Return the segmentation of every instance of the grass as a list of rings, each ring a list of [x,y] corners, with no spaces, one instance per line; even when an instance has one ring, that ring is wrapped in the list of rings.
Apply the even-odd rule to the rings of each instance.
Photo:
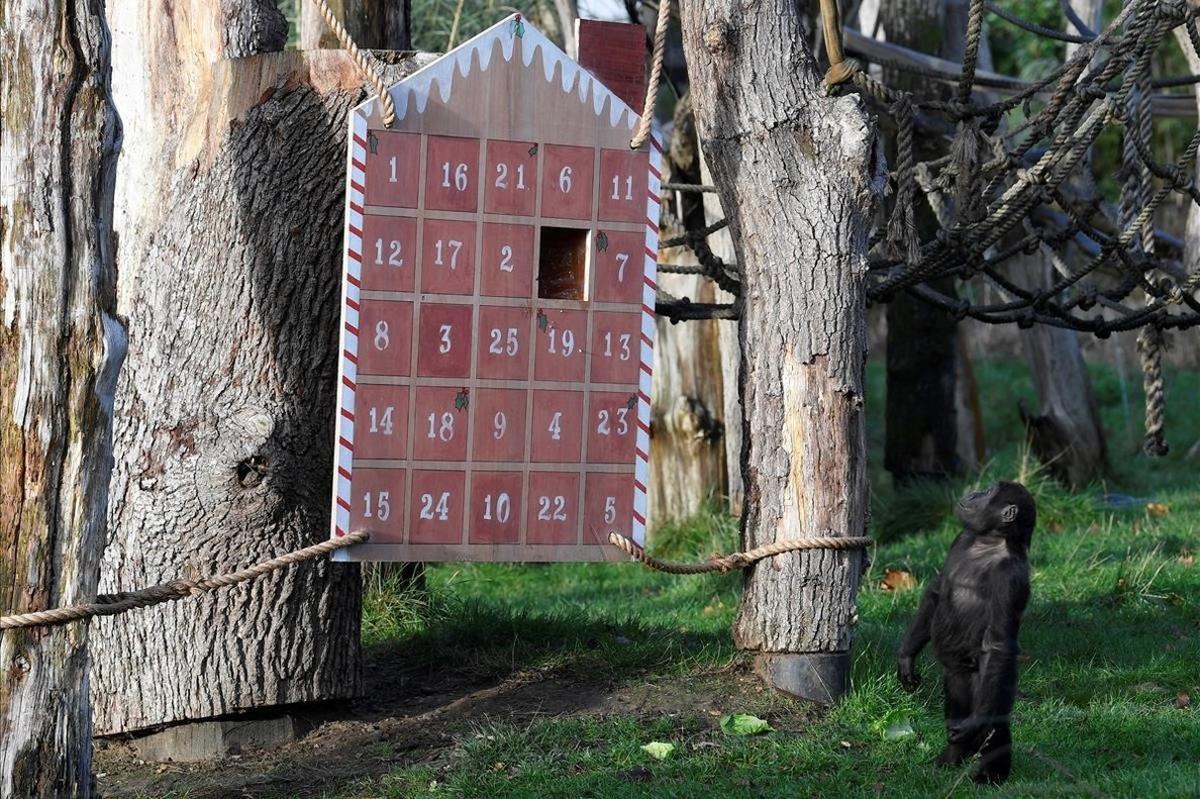
[[[496,678],[547,671],[597,683],[614,693],[644,684],[680,686],[687,701],[668,707],[571,712],[518,722],[477,719],[456,729],[447,747],[378,778],[346,786],[330,797],[407,797],[948,796],[1200,797],[1200,723],[1182,695],[1200,699],[1200,572],[1200,492],[1184,451],[1200,434],[1185,402],[1198,389],[1196,375],[1171,375],[1171,457],[1154,464],[1134,454],[1138,438],[1125,429],[1125,419],[1139,420],[1140,389],[1097,367],[1093,376],[1113,449],[1114,471],[1108,483],[1070,494],[1040,476],[1020,446],[1015,399],[1033,394],[1021,363],[983,364],[979,370],[992,458],[981,474],[947,484],[926,484],[897,491],[876,473],[875,528],[883,537],[860,595],[851,695],[828,711],[751,690],[724,690],[745,677],[745,664],[728,637],[740,585],[736,575],[683,578],[659,575],[627,565],[556,565],[454,564],[430,568],[425,605],[407,610],[387,583],[374,587],[367,600],[367,645],[440,668]],[[1018,754],[1011,782],[999,789],[976,789],[962,770],[938,771],[928,764],[943,743],[936,667],[925,654],[920,665],[926,682],[915,695],[903,694],[893,676],[893,650],[916,605],[921,589],[890,592],[877,587],[884,568],[906,569],[922,583],[935,572],[955,531],[949,500],[966,488],[1001,476],[1022,478],[1037,495],[1040,517],[1033,552],[1033,598],[1022,632],[1021,696],[1015,710]],[[736,523],[711,510],[695,519],[657,531],[654,549],[667,557],[699,557],[736,546]],[[776,731],[746,739],[722,734],[708,704],[723,712],[753,712],[770,721]],[[871,369],[871,444],[880,444],[881,373]],[[656,739],[677,745],[666,761],[654,761],[640,746]],[[1127,510],[1105,510],[1103,496],[1118,491],[1140,498]],[[888,741],[879,731],[893,721],[910,721],[914,735]],[[1163,516],[1147,512],[1146,499],[1167,506]]]

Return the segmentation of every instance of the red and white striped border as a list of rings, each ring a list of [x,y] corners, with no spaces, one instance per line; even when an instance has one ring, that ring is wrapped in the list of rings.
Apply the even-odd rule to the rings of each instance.
[[[636,432],[636,454],[633,503],[633,525],[632,532],[634,541],[644,546],[646,541],[647,491],[649,472],[651,390],[653,355],[656,333],[657,261],[659,235],[662,147],[660,133],[655,127],[650,133],[649,170],[647,186],[646,219],[638,402],[638,428]]]
[[[349,532],[354,441],[354,421],[357,375],[360,299],[363,243],[362,237],[365,196],[365,168],[368,132],[366,117],[358,110],[351,113],[347,160],[347,202],[343,269],[339,367],[336,430],[336,465],[333,490],[334,501],[331,518],[332,537],[342,537]],[[333,556],[335,560],[345,560],[345,550],[338,550]]]

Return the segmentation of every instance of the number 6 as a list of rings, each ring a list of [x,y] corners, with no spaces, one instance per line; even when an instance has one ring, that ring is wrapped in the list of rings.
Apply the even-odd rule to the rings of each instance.
[[[572,186],[572,167],[568,165],[561,168],[558,181],[559,190],[564,193],[570,193]]]

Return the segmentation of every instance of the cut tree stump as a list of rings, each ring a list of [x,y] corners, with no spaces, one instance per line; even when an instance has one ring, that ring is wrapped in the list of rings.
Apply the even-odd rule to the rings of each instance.
[[[197,0],[206,12],[136,1],[114,6],[115,97],[130,110],[124,137],[129,156],[117,185],[121,312],[131,320],[131,354],[118,390],[111,540],[103,561],[102,591],[130,590],[176,577],[214,574],[328,538],[348,111],[364,97],[361,77],[346,52],[262,52],[283,47],[269,26],[254,27],[220,12],[218,0]],[[93,699],[97,732],[109,734],[281,705],[353,697],[360,691],[360,583],[358,567],[316,560],[230,590],[100,621],[95,639]],[[393,80],[413,67],[407,63],[391,69]]]

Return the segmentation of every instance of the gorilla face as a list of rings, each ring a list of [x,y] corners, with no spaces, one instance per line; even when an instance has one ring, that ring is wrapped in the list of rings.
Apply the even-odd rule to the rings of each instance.
[[[978,534],[994,534],[1012,538],[1014,533],[1018,539],[1026,541],[1031,536],[1035,523],[1036,511],[1033,498],[1021,484],[1005,481],[997,481],[987,488],[965,496],[956,504],[955,514],[969,531]]]

